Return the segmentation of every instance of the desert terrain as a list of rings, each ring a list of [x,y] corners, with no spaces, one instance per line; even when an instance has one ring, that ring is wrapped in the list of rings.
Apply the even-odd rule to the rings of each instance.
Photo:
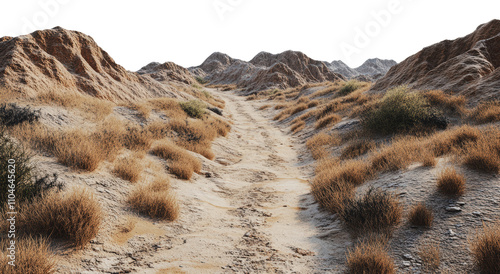
[[[341,61],[317,61],[300,52],[291,50],[276,54],[261,52],[247,62],[216,51],[198,66],[185,68],[171,62],[153,62],[132,73],[121,66],[87,34],[58,27],[16,37],[0,37],[0,125],[1,191],[15,195],[2,195],[2,221],[15,216],[15,222],[1,221],[2,238],[1,273],[500,273],[500,91],[500,20],[493,20],[478,27],[476,31],[461,38],[436,43],[398,63],[392,60],[370,59],[358,68],[350,68]],[[12,260],[10,234],[15,234],[15,268],[8,263]]]

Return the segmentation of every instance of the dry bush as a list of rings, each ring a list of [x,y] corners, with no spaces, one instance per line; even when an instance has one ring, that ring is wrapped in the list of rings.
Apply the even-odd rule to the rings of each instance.
[[[312,108],[317,106],[321,103],[320,102],[319,100],[315,100],[308,102],[307,107],[308,108]]]
[[[296,133],[303,130],[305,128],[306,124],[304,121],[300,121],[292,125],[291,130],[294,133]]]
[[[187,115],[181,107],[176,99],[170,98],[157,98],[153,99],[150,99],[148,102],[152,105],[155,110],[158,110],[164,112],[169,118],[176,119],[184,119],[188,116]]]
[[[362,140],[357,140],[350,144],[345,147],[342,152],[340,158],[343,159],[352,159],[365,154],[369,151],[375,148],[376,146],[375,142],[371,141],[372,140],[360,139]]]
[[[166,141],[159,145],[158,145],[152,149],[152,153],[157,156],[166,160],[170,161],[169,166],[172,173],[183,179],[190,179],[193,172],[201,173],[201,163],[198,159],[182,148],[174,144],[169,141]]]
[[[173,120],[168,123],[168,128],[178,133],[179,137],[175,140],[177,145],[181,146],[189,150],[200,154],[211,160],[215,158],[215,156],[211,149],[211,142],[221,133],[227,134],[230,128],[228,124],[221,121],[217,122],[215,121],[211,124],[203,120]]]
[[[465,192],[466,181],[465,177],[461,174],[457,173],[454,168],[446,168],[440,175],[437,181],[437,186],[439,191],[444,194],[449,195],[463,195]]]
[[[148,150],[151,146],[154,140],[152,133],[146,129],[144,129],[137,125],[133,124],[129,124],[127,127],[127,132],[123,136],[123,143],[128,149],[136,151],[144,151]]]
[[[274,106],[274,109],[278,110],[281,109],[287,108],[291,105],[288,103],[280,103],[282,104],[278,104]]]
[[[356,274],[391,274],[396,273],[395,266],[393,260],[389,255],[385,246],[382,243],[366,241],[361,243],[357,245],[355,249],[348,251],[347,256],[347,273]]]
[[[481,273],[500,273],[500,226],[498,224],[490,226],[485,226],[483,232],[475,237],[471,242],[471,248],[473,257],[475,262],[479,269]]]
[[[119,177],[122,179],[127,180],[133,183],[136,183],[139,179],[144,168],[142,164],[135,158],[124,158],[117,160],[114,166],[113,173],[114,173]]]
[[[46,239],[40,238],[33,238],[30,237],[26,238],[20,238],[16,239],[16,254],[15,266],[12,266],[7,263],[11,260],[7,257],[8,253],[3,251],[10,247],[9,240],[4,239],[0,243],[1,248],[0,255],[0,273],[9,274],[48,274],[56,272],[57,260],[56,256],[51,252],[49,243]]]
[[[500,100],[496,100],[498,101],[494,101],[482,102],[474,109],[470,115],[470,117],[474,120],[479,123],[491,123],[495,122],[500,121]]]
[[[227,122],[221,119],[216,117],[210,116],[205,121],[205,127],[209,130],[214,130],[216,131],[218,136],[226,137],[229,133],[231,129],[231,125]]]
[[[337,181],[344,181],[353,185],[353,186],[357,186],[362,184],[369,178],[374,174],[371,168],[369,163],[359,160],[348,160],[350,161],[340,162],[338,164],[328,165],[326,169],[320,170],[317,166],[316,170],[317,174],[314,181],[324,181],[328,182]],[[324,161],[322,166],[325,167]]]
[[[296,104],[301,104],[303,103],[308,104],[310,101],[309,97],[303,97],[299,98],[296,102]]]
[[[112,102],[94,97],[77,93],[71,92],[49,92],[37,95],[36,102],[40,102],[48,104],[53,104],[65,107],[65,108],[76,109],[80,110],[82,113],[86,115],[91,119],[95,121],[103,120],[107,116],[112,113],[114,105]]]
[[[317,91],[310,96],[310,98],[315,98],[331,94],[335,93],[340,87],[342,83],[342,81],[338,81],[334,83],[329,83],[326,87]]]
[[[351,183],[341,180],[331,180],[325,176],[317,176],[314,181],[311,187],[311,192],[318,203],[321,207],[328,211],[332,213],[338,213],[342,211],[346,203],[354,197],[354,187]]]
[[[439,244],[429,243],[424,243],[418,247],[418,253],[420,257],[421,258],[425,269],[432,272],[432,271],[436,271],[439,267],[440,263],[440,248]]]
[[[441,90],[431,90],[424,93],[424,96],[431,105],[438,106],[442,108],[448,109],[449,111],[456,112],[463,112],[465,105],[466,101],[465,97],[461,95],[457,96],[446,94]]]
[[[411,209],[409,215],[408,219],[410,224],[415,226],[430,227],[431,227],[433,220],[433,215],[432,210],[427,207],[422,203],[418,203]]]
[[[418,138],[414,137],[401,137],[393,140],[392,144],[382,146],[378,151],[374,152],[371,158],[372,165],[375,170],[380,171],[393,171],[402,169],[406,167],[413,162],[418,160],[421,156],[422,147]]]
[[[128,198],[128,203],[136,210],[152,218],[157,218],[172,221],[177,219],[179,215],[179,206],[176,198],[170,193],[170,189],[168,183],[163,183],[160,181],[156,181],[146,185],[138,185],[133,189]]]
[[[437,162],[434,154],[433,151],[432,151],[428,149],[424,149],[421,156],[422,158],[422,163],[424,167],[433,167],[435,166]]]
[[[341,96],[345,96],[352,93],[353,92],[364,86],[366,83],[361,82],[353,79],[346,82],[345,82],[339,90],[338,93]]]
[[[481,131],[477,128],[466,125],[453,129],[444,131],[433,135],[430,139],[430,145],[437,157],[448,153],[453,152],[462,148],[466,145],[471,142],[476,142],[481,135]]]
[[[179,103],[181,107],[186,113],[189,116],[193,118],[199,119],[203,118],[206,113],[207,105],[201,101],[197,100],[189,100],[191,101],[181,102]]]
[[[471,169],[487,172],[498,173],[500,172],[500,129],[491,127],[485,130],[475,143],[471,142],[465,145],[460,153],[462,157],[464,164]]]
[[[131,103],[129,107],[137,112],[139,117],[143,118],[144,119],[148,119],[150,116],[152,109],[150,105],[146,102],[143,102],[139,103]]]
[[[343,210],[339,213],[347,229],[357,235],[368,232],[389,232],[393,227],[399,223],[402,215],[402,207],[400,203],[394,195],[380,190],[370,189],[362,196],[349,201],[345,204]]]
[[[334,146],[340,144],[341,140],[337,135],[329,135],[325,133],[318,133],[309,139],[306,143],[307,148],[309,149],[314,159],[320,159],[328,155],[324,147],[327,146]]]
[[[271,105],[267,104],[265,105],[264,105],[260,107],[259,106],[259,110],[263,110],[267,109],[271,107]]]
[[[102,219],[102,213],[100,204],[91,193],[83,189],[75,189],[65,194],[58,193],[36,200],[32,203],[22,205],[19,211],[17,223],[18,230],[23,233],[33,235],[45,235],[54,238],[59,238],[67,241],[72,245],[79,248],[84,246],[97,235]]]
[[[340,120],[341,122],[341,117],[339,115],[335,114],[330,114],[326,116],[317,121],[315,125],[315,129],[319,129],[338,123]]]
[[[96,130],[91,135],[93,141],[99,143],[101,148],[102,148],[107,160],[114,161],[116,157],[124,147],[123,136],[127,133],[126,128],[122,120],[115,117],[111,116],[98,125]]]
[[[150,132],[152,137],[154,140],[158,140],[162,139],[166,137],[169,130],[167,123],[163,121],[155,121],[147,125],[145,129]]]

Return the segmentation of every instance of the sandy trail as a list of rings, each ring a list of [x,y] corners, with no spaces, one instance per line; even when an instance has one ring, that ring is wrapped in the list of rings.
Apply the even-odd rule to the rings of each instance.
[[[182,244],[160,253],[166,262],[159,262],[153,266],[155,269],[174,270],[190,273],[211,272],[275,272],[291,273],[336,272],[335,265],[344,258],[343,247],[349,243],[349,237],[338,229],[338,224],[317,211],[317,207],[309,193],[309,185],[297,165],[298,156],[291,137],[272,124],[270,119],[257,110],[257,106],[241,97],[228,93],[218,93],[226,102],[225,115],[231,115],[234,123],[230,136],[217,140],[214,146],[217,156],[215,163],[205,161],[204,169],[211,173],[211,178],[197,178],[191,186],[182,185],[177,189],[181,201],[192,201],[183,207],[189,207],[189,213],[183,212],[184,218],[180,222],[187,231],[177,236],[182,239]],[[335,244],[329,238],[335,238]]]
[[[226,100],[225,117],[232,117],[233,129],[227,137],[218,138],[212,146],[217,156],[214,161],[203,159],[203,174],[197,175],[190,181],[173,180],[172,186],[181,204],[180,219],[174,222],[157,222],[141,217],[134,230],[125,234],[113,230],[105,237],[92,243],[90,250],[83,253],[82,266],[86,273],[107,272],[162,273],[336,273],[341,271],[338,267],[345,259],[345,246],[350,244],[350,237],[339,228],[339,223],[326,214],[319,212],[309,191],[309,183],[299,167],[297,150],[302,145],[294,143],[291,136],[277,127],[271,119],[258,110],[259,102],[246,102],[244,98],[231,93],[210,90]]]

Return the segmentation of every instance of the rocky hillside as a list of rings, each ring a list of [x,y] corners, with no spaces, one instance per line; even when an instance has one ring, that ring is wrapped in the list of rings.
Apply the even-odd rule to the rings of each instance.
[[[308,83],[314,83],[344,79],[344,77],[330,70],[323,62],[314,60],[300,52],[292,51],[288,51],[278,54],[274,54],[263,52],[256,55],[250,62],[234,59],[222,53],[215,53],[205,60],[201,66],[189,68],[191,72],[198,76],[205,77],[212,84],[232,84],[249,91],[266,89],[271,88],[284,88],[293,87]]]
[[[132,100],[141,98],[161,96],[176,97],[180,96],[176,90],[167,84],[156,81],[149,76],[127,71],[119,65],[102,49],[96,43],[90,36],[76,31],[71,31],[58,27],[53,29],[37,31],[30,34],[17,37],[6,37],[0,38],[0,86],[12,90],[31,96],[43,92],[59,91],[64,92],[77,92],[89,94],[98,97],[113,100]],[[173,68],[172,64],[164,67]],[[164,73],[160,74],[155,76],[161,77]],[[175,79],[185,81],[187,79]],[[165,75],[169,75],[167,71]]]
[[[498,90],[500,86],[500,20],[494,20],[480,26],[472,33],[464,37],[453,40],[446,40],[425,48],[390,69],[390,71],[373,86],[371,90],[382,91],[396,85],[407,85],[419,89],[440,89],[451,92],[456,92],[471,98],[473,102],[485,99],[500,99],[500,94]]]
[[[167,83],[175,82],[180,83],[191,85],[196,83],[196,81],[191,73],[186,69],[172,62],[166,62],[162,64],[157,62],[152,62],[142,68],[137,72],[142,75],[149,75],[154,79],[160,82]]]
[[[376,58],[366,60],[361,66],[355,68],[351,68],[340,60],[332,61],[331,63],[327,63],[327,65],[331,70],[344,76],[348,78],[354,78],[358,77],[369,80],[378,78],[382,76],[388,72],[391,67],[398,63],[393,60],[388,60]]]

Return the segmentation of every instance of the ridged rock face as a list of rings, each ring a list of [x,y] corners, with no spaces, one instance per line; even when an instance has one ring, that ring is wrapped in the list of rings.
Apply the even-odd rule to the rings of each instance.
[[[348,78],[361,79],[368,81],[372,81],[373,79],[377,79],[381,76],[385,75],[389,70],[393,66],[398,63],[393,60],[387,60],[376,58],[366,60],[361,66],[355,68],[351,68],[341,61],[340,60],[331,62],[326,64],[331,70],[344,76]]]
[[[323,62],[314,60],[299,52],[287,51],[276,55],[264,52],[260,53],[249,62],[234,59],[224,54],[218,53],[213,54],[199,67],[189,68],[193,74],[206,77],[213,84],[234,84],[249,91],[261,90],[269,88],[284,88],[293,87],[308,83],[313,83],[343,79],[344,77],[331,71]]]
[[[397,85],[408,85],[416,89],[440,89],[465,95],[470,98],[472,102],[485,99],[500,99],[500,20],[495,20],[480,26],[472,33],[466,36],[452,41],[446,40],[425,48],[416,54],[411,56],[391,69],[385,76],[377,81],[371,90],[382,91]]]
[[[344,76],[348,78],[351,78],[359,75],[359,74],[356,70],[351,68],[346,64],[343,62],[339,60],[336,60],[326,64],[331,70]]]
[[[150,76],[154,79],[160,82],[165,82],[169,83],[174,82],[183,83],[189,85],[195,84],[196,82],[191,73],[186,69],[172,62],[167,62],[162,64],[156,62],[152,62],[138,71],[138,73],[142,75],[146,74]]]
[[[79,92],[89,94],[101,98],[113,100],[131,100],[159,96],[178,97],[175,90],[169,86],[158,82],[147,76],[143,76],[126,70],[115,62],[106,52],[99,47],[91,37],[76,31],[70,31],[56,26],[56,28],[47,30],[37,31],[31,34],[13,38],[5,37],[0,39],[0,86],[32,96],[42,92]]]

